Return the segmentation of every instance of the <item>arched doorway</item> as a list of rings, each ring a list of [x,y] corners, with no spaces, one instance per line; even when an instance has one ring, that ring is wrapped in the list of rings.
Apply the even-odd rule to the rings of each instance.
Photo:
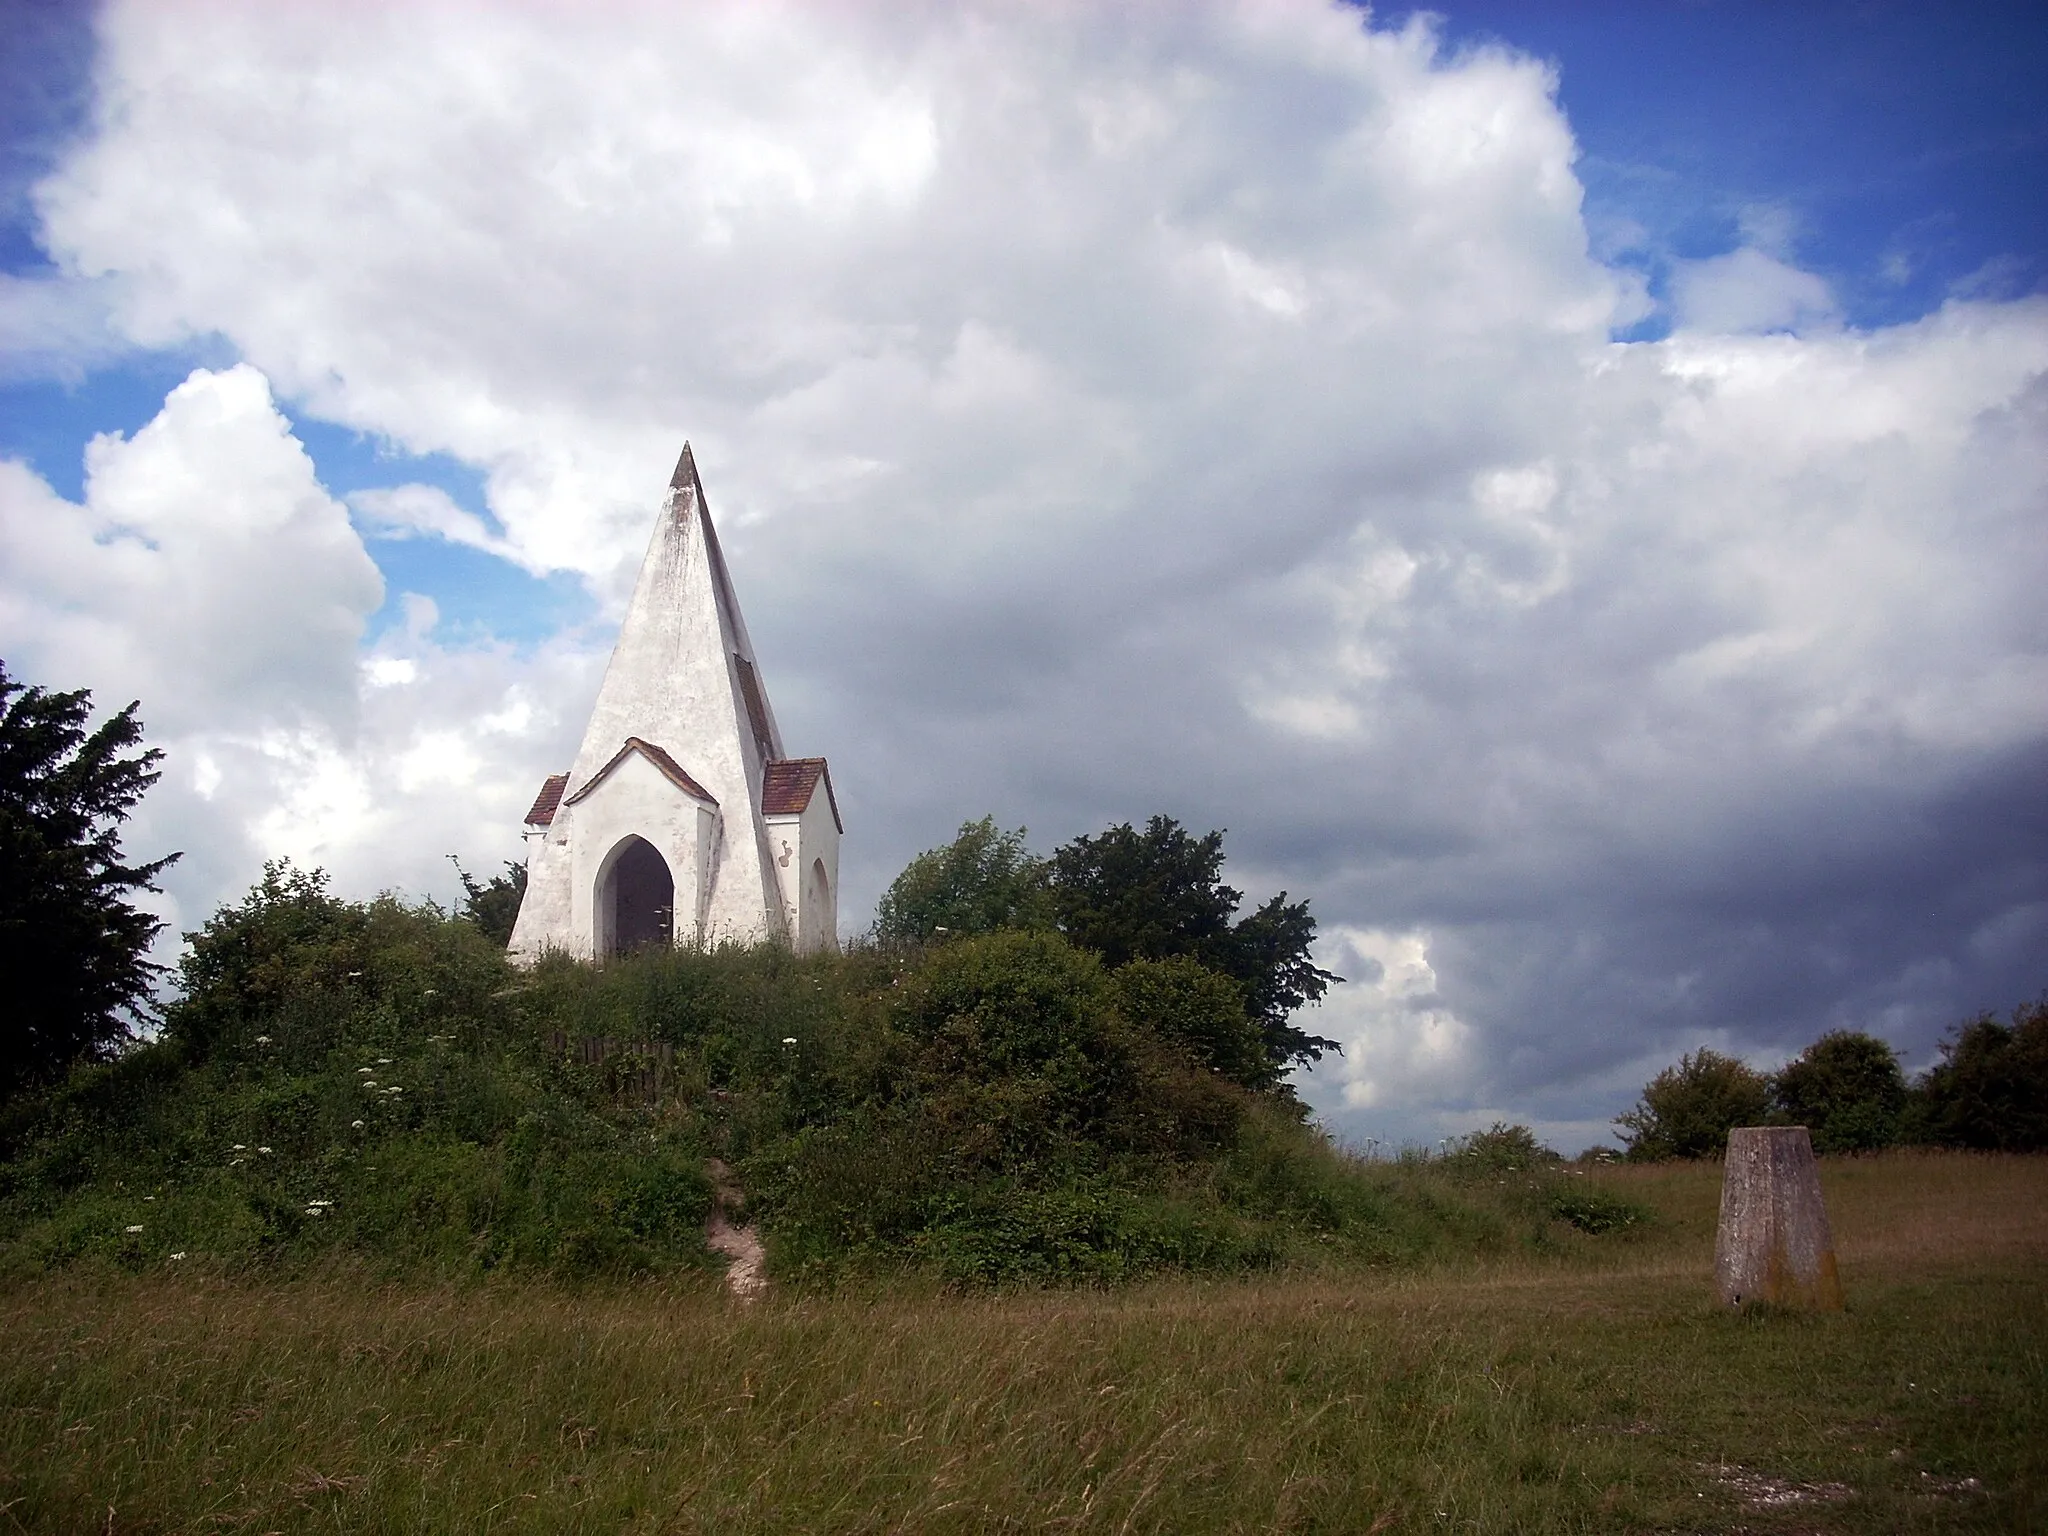
[[[672,944],[674,884],[668,865],[653,845],[636,836],[626,838],[615,853],[602,880],[598,903],[607,953],[622,953],[647,946]]]

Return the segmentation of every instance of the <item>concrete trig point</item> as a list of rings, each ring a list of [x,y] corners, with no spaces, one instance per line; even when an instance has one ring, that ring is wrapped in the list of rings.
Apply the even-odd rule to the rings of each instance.
[[[1716,1249],[1717,1298],[1725,1306],[1759,1303],[1824,1310],[1841,1310],[1844,1301],[1815,1159],[1806,1127],[1760,1127],[1734,1129],[1729,1132]]]
[[[803,952],[834,947],[841,823],[825,758],[787,758],[707,508],[691,449],[684,445],[577,757],[569,772],[548,776],[527,816],[528,882],[509,948],[513,959],[529,965],[549,948],[592,959],[650,944],[785,943]]]

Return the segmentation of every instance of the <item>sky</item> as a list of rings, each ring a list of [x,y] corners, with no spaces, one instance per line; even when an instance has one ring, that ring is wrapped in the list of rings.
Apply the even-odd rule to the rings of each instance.
[[[855,933],[901,866],[983,813],[1052,846],[1154,812],[1225,832],[1233,885],[1310,900],[1322,963],[1348,979],[1301,1023],[1346,1045],[1299,1082],[1324,1124],[1353,1144],[1429,1143],[1508,1119],[1569,1152],[1602,1141],[1654,1071],[1706,1045],[1772,1068],[1831,1028],[1870,1030],[1924,1069],[1949,1026],[2048,988],[2048,146],[2048,32],[2032,4],[1449,3],[1434,14],[1293,0],[1008,4],[318,4],[0,1],[0,652],[12,677],[140,705],[165,771],[126,835],[136,857],[183,850],[157,906],[173,935],[244,892],[270,857],[326,868],[342,894],[456,895],[452,854],[480,873],[520,855],[519,818],[542,777],[570,761],[670,468],[691,440],[790,751],[829,757],[846,822],[841,927]]]

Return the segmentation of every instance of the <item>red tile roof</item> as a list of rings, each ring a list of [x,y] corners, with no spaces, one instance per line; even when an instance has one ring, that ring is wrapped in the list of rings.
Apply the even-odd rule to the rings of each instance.
[[[550,825],[560,804],[569,776],[565,773],[549,775],[545,780],[525,818],[525,825],[544,827]]]
[[[629,755],[638,752],[675,785],[686,793],[711,805],[718,803],[714,797],[700,785],[663,749],[638,737],[629,737],[619,751],[585,784],[569,797],[567,803],[574,804],[588,795]]]
[[[836,803],[826,758],[804,758],[775,760],[764,765],[762,795],[762,811],[765,816],[801,815],[808,807],[820,781],[824,784],[836,827],[843,833],[843,824]]]

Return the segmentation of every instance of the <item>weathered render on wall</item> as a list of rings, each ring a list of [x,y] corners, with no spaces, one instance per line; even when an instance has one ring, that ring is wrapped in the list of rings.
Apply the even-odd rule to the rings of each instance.
[[[588,959],[613,948],[609,876],[622,850],[639,838],[659,853],[674,884],[673,942],[710,944],[775,939],[807,950],[836,944],[838,812],[823,759],[784,760],[778,729],[708,511],[691,450],[686,446],[673,476],[580,749],[568,774],[551,776],[529,813],[528,886],[511,942],[512,956],[528,964],[553,947]],[[789,883],[786,856],[804,851],[818,889]],[[792,799],[791,783],[811,789]]]

